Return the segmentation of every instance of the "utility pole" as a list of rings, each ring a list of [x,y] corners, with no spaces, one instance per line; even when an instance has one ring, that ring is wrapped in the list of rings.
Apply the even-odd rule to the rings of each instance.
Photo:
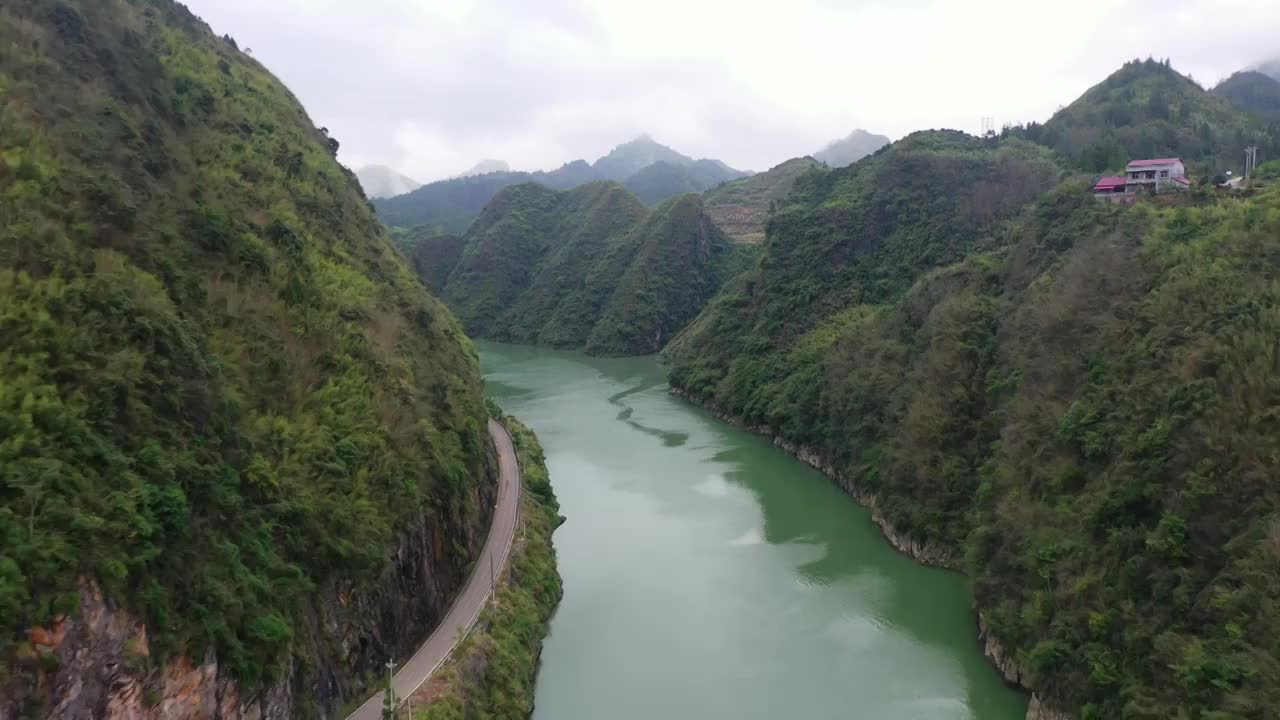
[[[395,663],[394,660],[389,660],[386,664],[388,671],[388,685],[384,697],[383,710],[382,714],[383,720],[396,720],[397,709],[399,703],[395,693],[393,681]]]
[[[496,589],[496,572],[494,566],[493,554],[489,555],[491,574],[491,597]]]
[[[1244,176],[1246,180],[1251,176],[1254,170],[1256,170],[1256,156],[1258,148],[1257,146],[1250,146],[1245,148],[1245,174]]]

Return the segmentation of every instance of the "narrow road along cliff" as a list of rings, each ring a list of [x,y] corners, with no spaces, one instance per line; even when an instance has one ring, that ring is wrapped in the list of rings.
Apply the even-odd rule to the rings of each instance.
[[[406,697],[419,688],[448,657],[458,642],[474,624],[490,595],[493,572],[500,572],[507,560],[515,530],[518,516],[520,488],[520,471],[511,437],[503,426],[494,419],[489,419],[488,429],[497,451],[499,463],[499,485],[497,502],[489,534],[465,587],[443,620],[419,649],[393,677],[397,697]],[[351,714],[347,720],[380,720],[384,693],[378,692]]]

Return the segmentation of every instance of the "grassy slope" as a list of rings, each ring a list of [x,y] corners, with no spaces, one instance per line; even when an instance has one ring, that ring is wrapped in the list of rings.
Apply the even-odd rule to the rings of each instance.
[[[77,577],[88,576],[147,622],[153,654],[216,648],[221,664],[250,687],[269,682],[288,661],[297,624],[323,582],[340,577],[357,591],[379,580],[392,539],[410,522],[450,523],[465,511],[472,484],[485,467],[484,410],[474,352],[445,308],[427,296],[390,245],[353,179],[333,159],[326,141],[285,88],[251,59],[172,2],[13,0],[0,9],[0,389],[0,603],[8,653],[30,627],[76,607]]]
[[[1280,331],[1280,288],[1270,270],[1280,258],[1280,190],[1238,201],[1200,193],[1176,201],[1122,208],[1098,204],[1071,184],[1032,203],[975,216],[984,180],[1019,188],[1048,181],[1035,152],[1021,146],[983,149],[974,141],[916,136],[847,170],[832,173],[775,216],[759,271],[739,278],[668,348],[673,384],[699,399],[818,451],[855,485],[875,496],[881,511],[898,530],[945,551],[974,577],[977,607],[1052,703],[1086,718],[1257,718],[1280,701],[1280,489],[1276,485],[1280,395],[1275,338]]]
[[[476,628],[462,643],[434,682],[446,689],[414,717],[426,720],[465,720],[488,718],[526,718],[532,714],[535,683],[542,642],[563,590],[556,568],[552,534],[560,521],[558,507],[544,461],[542,449],[532,431],[509,416],[503,419],[514,439],[522,471],[523,489],[521,516],[522,527],[509,560],[507,579],[481,617]]]
[[[785,202],[799,177],[820,167],[819,163],[811,158],[794,158],[778,165],[768,171],[727,183],[706,193],[704,200],[707,212],[715,223],[736,242],[758,243],[763,241],[765,234],[765,224],[772,208]]]

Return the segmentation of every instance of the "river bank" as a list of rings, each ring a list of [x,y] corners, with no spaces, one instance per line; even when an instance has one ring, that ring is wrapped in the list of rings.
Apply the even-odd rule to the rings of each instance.
[[[879,509],[877,497],[859,487],[816,450],[793,443],[778,435],[766,426],[749,426],[732,414],[714,406],[700,402],[682,389],[671,385],[669,392],[674,396],[713,415],[721,421],[764,437],[780,449],[821,473],[868,511],[887,542],[896,550],[922,564],[963,573],[961,559],[949,549],[917,541],[894,526]],[[977,640],[985,656],[1009,684],[1030,694],[1026,720],[1073,720],[1072,716],[1053,707],[1036,692],[1033,679],[988,627],[976,603],[973,610]]]

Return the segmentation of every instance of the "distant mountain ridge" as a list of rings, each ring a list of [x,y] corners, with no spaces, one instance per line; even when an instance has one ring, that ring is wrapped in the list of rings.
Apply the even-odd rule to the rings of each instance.
[[[814,159],[833,168],[845,167],[876,151],[890,143],[889,137],[873,134],[863,129],[856,129],[847,136],[832,142],[813,155]]]
[[[497,159],[484,159],[477,163],[471,168],[465,172],[459,174],[453,177],[468,177],[498,172],[510,172],[510,165],[505,161]]]
[[[1254,69],[1257,71],[1267,75],[1280,82],[1280,57],[1260,64]]]
[[[552,171],[524,172],[496,171],[433,182],[396,197],[378,197],[374,203],[379,216],[386,224],[395,227],[429,226],[442,232],[461,233],[479,216],[481,210],[501,189],[525,182],[534,182],[556,190],[568,190],[594,181],[609,180],[625,183],[647,204],[656,204],[674,196],[691,192],[700,192],[749,174],[732,168],[718,160],[691,158],[655,141],[647,135],[641,135],[634,140],[621,144],[592,164],[578,159]]]
[[[378,198],[391,197],[413,191],[422,184],[388,167],[381,165],[368,165],[357,170],[356,174],[364,191],[369,198]]]

